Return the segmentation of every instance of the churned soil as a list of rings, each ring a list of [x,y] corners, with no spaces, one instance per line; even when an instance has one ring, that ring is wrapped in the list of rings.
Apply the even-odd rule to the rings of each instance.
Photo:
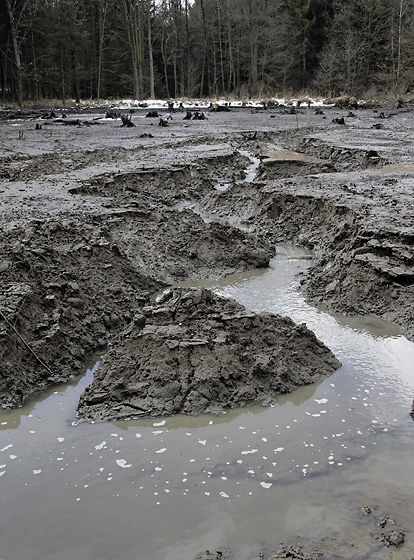
[[[123,128],[121,120],[104,118],[105,112],[66,114],[65,118],[28,114],[0,114],[0,401],[3,407],[19,407],[32,393],[79,374],[94,352],[111,347],[93,386],[82,398],[79,415],[85,420],[186,412],[192,413],[272,398],[274,392],[284,391],[332,372],[334,357],[303,327],[281,325],[279,317],[260,317],[244,310],[232,310],[233,321],[224,320],[227,307],[236,305],[205,292],[192,313],[184,313],[192,292],[171,296],[165,311],[150,299],[157,290],[184,280],[215,279],[234,272],[267,266],[275,251],[276,243],[289,241],[313,249],[315,262],[302,286],[309,300],[348,314],[370,314],[392,321],[409,339],[414,337],[413,318],[414,301],[413,136],[414,113],[409,106],[398,108],[352,108],[299,109],[295,115],[282,106],[266,110],[235,109],[208,114],[207,120],[184,120],[184,113],[174,113],[167,127],[161,127],[142,110],[131,115],[135,127]],[[170,364],[171,384],[181,384],[175,400],[144,388],[138,352],[150,356],[167,344],[172,362],[194,362],[184,373]],[[189,382],[201,372],[201,355],[222,368],[213,382],[222,388],[224,370],[232,365],[229,392],[214,393],[211,386],[207,398]],[[145,382],[161,388],[162,363],[150,358]],[[174,297],[180,301],[181,326],[171,316]],[[257,352],[238,352],[250,338],[258,343]],[[308,366],[322,353],[326,361],[311,371]],[[256,174],[246,180],[246,171],[253,161]],[[283,345],[276,360],[269,347]],[[283,344],[281,336],[290,336],[291,345]],[[137,408],[124,408],[127,401]]]
[[[265,313],[257,314],[249,311],[235,301],[224,298],[202,288],[194,289],[177,288],[167,292],[153,305],[144,308],[118,338],[101,363],[92,385],[84,391],[78,407],[78,420],[101,420],[127,418],[141,416],[160,416],[176,414],[199,414],[243,406],[257,402],[270,402],[273,395],[289,392],[301,385],[314,382],[338,369],[341,364],[305,325],[297,325],[289,318]]]

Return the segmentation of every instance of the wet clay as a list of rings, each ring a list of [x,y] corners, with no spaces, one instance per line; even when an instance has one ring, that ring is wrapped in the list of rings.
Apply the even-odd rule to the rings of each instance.
[[[312,383],[334,372],[341,364],[305,325],[296,325],[291,319],[265,313],[257,314],[249,311],[236,302],[219,296],[208,290],[200,289],[177,289],[169,291],[153,306],[143,308],[142,313],[134,317],[133,322],[119,337],[104,358],[91,386],[83,394],[78,407],[78,420],[95,420],[121,419],[142,416],[162,416],[180,413],[199,414],[243,406],[258,401],[269,403],[273,395],[289,392],[301,385]]]
[[[338,109],[329,110],[329,118],[287,115],[281,110],[253,114],[243,110],[210,115],[206,121],[189,123],[176,115],[167,128],[156,129],[142,115],[134,114],[136,128],[124,129],[114,120],[95,126],[64,127],[60,122],[48,122],[39,130],[29,118],[1,121],[0,222],[0,401],[3,407],[20,406],[32,393],[68,379],[82,371],[90,354],[113,343],[135,325],[134,319],[149,305],[151,295],[162,287],[183,280],[217,278],[238,271],[267,266],[275,251],[275,243],[289,241],[313,249],[316,262],[302,285],[310,301],[350,314],[371,314],[394,322],[407,337],[413,338],[413,198],[411,162],[413,113],[407,107],[390,115],[383,129],[373,129],[376,116],[372,109],[361,110],[342,127],[333,122],[344,115]],[[262,160],[255,181],[242,181],[250,161],[245,152]],[[226,184],[226,190],[215,189],[216,184]],[[274,155],[289,152],[289,158]]]

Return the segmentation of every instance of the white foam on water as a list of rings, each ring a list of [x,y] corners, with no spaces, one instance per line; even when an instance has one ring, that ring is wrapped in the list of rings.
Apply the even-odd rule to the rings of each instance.
[[[117,465],[121,467],[122,468],[129,468],[133,465],[128,463],[125,459],[117,459],[116,461]]]

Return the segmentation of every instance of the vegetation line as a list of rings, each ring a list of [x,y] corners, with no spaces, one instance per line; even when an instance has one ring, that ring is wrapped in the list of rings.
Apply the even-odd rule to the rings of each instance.
[[[23,103],[45,99],[75,100],[88,99],[129,98],[133,99],[234,96],[239,99],[287,96],[306,91],[325,97],[337,97],[341,95],[376,97],[387,93],[396,97],[409,93],[414,85],[414,0],[84,0],[6,0],[0,4],[0,101]]]

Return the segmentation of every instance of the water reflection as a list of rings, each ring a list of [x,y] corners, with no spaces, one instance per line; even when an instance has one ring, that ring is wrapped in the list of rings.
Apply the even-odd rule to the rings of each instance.
[[[268,311],[289,315],[297,322],[306,322],[340,359],[344,366],[328,379],[277,398],[272,407],[254,406],[201,417],[180,417],[72,425],[79,396],[92,379],[92,368],[85,377],[54,391],[16,411],[0,411],[0,460],[2,557],[8,560],[72,560],[74,556],[88,560],[128,560],[139,557],[148,560],[192,560],[201,549],[231,548],[241,560],[263,547],[276,548],[281,541],[324,538],[330,530],[355,531],[361,521],[355,512],[375,498],[386,481],[396,495],[414,496],[412,430],[414,425],[410,417],[413,388],[414,345],[377,320],[341,318],[307,305],[301,293],[297,274],[306,272],[311,255],[298,249],[281,246],[271,267],[208,284],[213,289],[235,299],[256,311]],[[385,505],[393,503],[383,491]]]

